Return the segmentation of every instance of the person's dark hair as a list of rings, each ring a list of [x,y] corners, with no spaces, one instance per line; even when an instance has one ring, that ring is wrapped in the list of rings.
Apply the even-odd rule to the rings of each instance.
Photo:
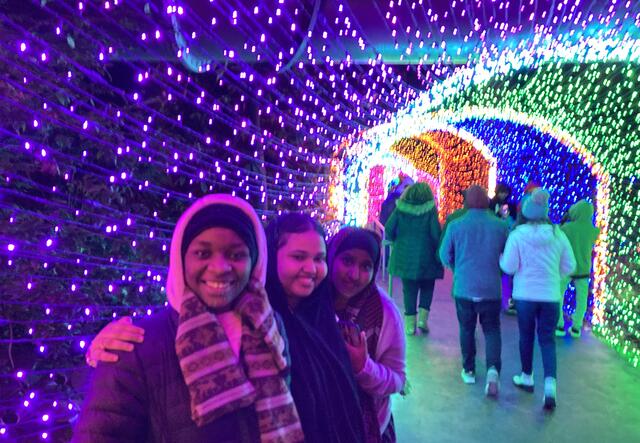
[[[465,196],[465,207],[469,209],[487,209],[489,206],[489,199],[487,194],[487,190],[483,187],[478,185],[473,185],[466,189]]]
[[[286,242],[289,234],[298,234],[310,231],[316,231],[323,239],[327,238],[324,230],[320,223],[305,213],[293,212],[285,213],[279,216],[270,223],[268,228],[272,231],[271,239],[277,241],[273,244],[276,244],[278,249],[282,247]]]
[[[344,340],[338,328],[328,277],[322,281],[310,296],[304,298],[292,310],[288,305],[286,294],[278,275],[278,249],[285,244],[289,235],[315,231],[324,239],[324,230],[320,224],[308,215],[301,213],[285,213],[272,220],[266,229],[268,255],[267,276],[265,288],[271,305],[283,321],[288,339],[291,358],[291,390],[301,421],[307,442],[363,442],[364,428],[355,379]]]
[[[495,193],[495,194],[502,193],[506,193],[507,195],[506,199],[510,196],[512,191],[510,187],[505,183],[500,182],[496,184]]]

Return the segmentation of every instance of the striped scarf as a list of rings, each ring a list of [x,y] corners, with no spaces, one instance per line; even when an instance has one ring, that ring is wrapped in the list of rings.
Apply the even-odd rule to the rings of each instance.
[[[287,363],[283,355],[284,341],[278,330],[274,314],[266,299],[251,292],[244,292],[236,308],[242,320],[242,334],[240,360],[235,355],[227,339],[224,329],[202,301],[188,290],[180,307],[178,328],[176,338],[176,351],[184,379],[189,391],[191,400],[191,416],[199,427],[228,413],[253,405],[257,414],[261,443],[281,443],[304,442],[304,437],[296,408],[282,374],[287,370]]]

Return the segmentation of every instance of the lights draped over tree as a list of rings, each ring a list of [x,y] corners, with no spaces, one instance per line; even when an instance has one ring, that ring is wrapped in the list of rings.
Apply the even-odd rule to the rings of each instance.
[[[637,366],[639,357],[638,320],[640,208],[637,177],[639,61],[639,4],[628,2],[533,2],[313,1],[195,2],[124,0],[90,1],[0,0],[2,79],[0,86],[0,220],[0,326],[0,393],[0,437],[29,440],[66,439],[81,404],[86,375],[83,354],[94,333],[113,317],[148,315],[165,300],[164,283],[170,237],[175,220],[193,199],[210,192],[231,192],[251,202],[264,220],[283,210],[303,210],[327,223],[335,220],[361,224],[374,217],[390,179],[400,171],[430,182],[440,199],[442,216],[460,204],[458,191],[469,183],[504,181],[519,195],[528,177],[536,177],[553,192],[552,213],[555,221],[572,202],[587,196],[596,202],[602,235],[597,247],[594,313],[598,334]]]

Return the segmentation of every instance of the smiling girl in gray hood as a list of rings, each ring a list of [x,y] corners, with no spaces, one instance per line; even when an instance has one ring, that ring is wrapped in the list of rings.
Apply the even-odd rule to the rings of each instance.
[[[228,195],[216,194],[198,199],[179,219],[172,237],[167,285],[168,306],[138,323],[146,339],[130,352],[118,352],[116,363],[98,363],[72,442],[193,442],[292,443],[304,441],[303,432],[292,396],[285,381],[289,368],[285,352],[285,338],[264,290],[267,256],[265,233],[253,208],[245,201]],[[92,345],[105,350],[108,340],[98,336]]]

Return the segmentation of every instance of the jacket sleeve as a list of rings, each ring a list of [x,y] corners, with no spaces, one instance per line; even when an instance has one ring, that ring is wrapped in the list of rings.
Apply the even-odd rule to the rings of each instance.
[[[397,210],[394,209],[390,216],[385,225],[385,238],[391,241],[395,241],[397,234],[397,225],[398,221]]]
[[[560,273],[563,277],[571,275],[575,271],[577,264],[573,250],[566,234],[560,230],[558,230],[561,241],[562,246],[561,246],[560,269]]]
[[[90,443],[142,442],[146,440],[149,426],[148,407],[148,401],[146,389],[146,383],[138,353],[134,352],[119,352],[119,361],[115,363],[100,363],[93,373],[88,393],[83,404],[79,420],[74,430],[72,443]]]
[[[383,300],[383,321],[378,342],[378,348],[374,357],[369,356],[362,370],[356,376],[356,381],[363,390],[373,396],[384,397],[401,391],[404,387],[406,379],[406,343],[401,316],[395,307],[391,305],[391,299]],[[381,292],[381,297],[389,297]]]
[[[442,229],[438,219],[438,214],[437,209],[434,208],[430,225],[430,235],[434,245],[439,245],[441,239],[442,233]]]
[[[504,251],[500,258],[500,266],[503,271],[508,274],[511,275],[515,274],[520,267],[520,263],[519,250],[516,239],[514,234],[510,234],[507,239]]]
[[[455,258],[454,253],[454,246],[450,227],[444,231],[444,235],[439,250],[439,256],[441,261],[443,265],[451,269],[455,268],[454,267],[454,262]]]

